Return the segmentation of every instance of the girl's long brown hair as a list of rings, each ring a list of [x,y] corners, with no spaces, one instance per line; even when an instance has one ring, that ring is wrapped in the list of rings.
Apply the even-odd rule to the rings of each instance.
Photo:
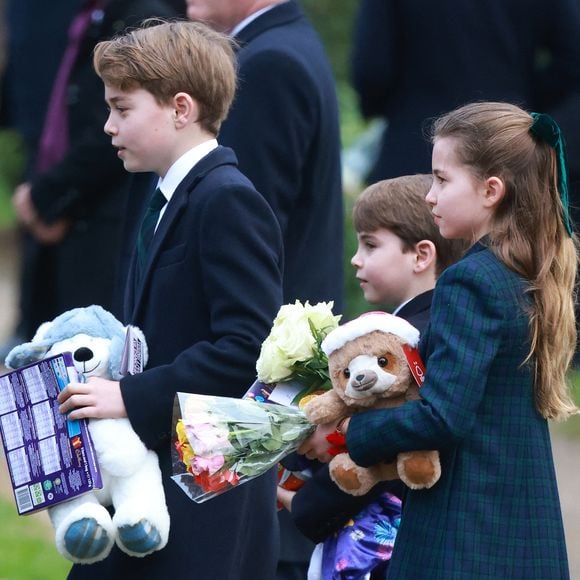
[[[448,136],[456,140],[456,155],[479,178],[500,177],[505,185],[505,194],[495,214],[489,238],[490,249],[511,269],[529,281],[529,291],[532,297],[530,311],[531,349],[526,360],[535,366],[534,392],[536,408],[547,419],[564,419],[579,411],[572,400],[566,377],[576,346],[576,331],[574,307],[574,291],[578,258],[576,237],[568,234],[564,224],[564,210],[558,188],[557,158],[553,148],[531,134],[532,116],[518,107],[507,103],[483,102],[464,106],[437,119],[432,126],[432,140]]]

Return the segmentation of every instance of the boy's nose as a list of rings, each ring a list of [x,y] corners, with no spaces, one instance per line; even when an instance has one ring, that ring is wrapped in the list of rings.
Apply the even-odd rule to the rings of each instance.
[[[103,128],[105,133],[110,136],[116,133],[113,125],[110,120],[108,118]]]

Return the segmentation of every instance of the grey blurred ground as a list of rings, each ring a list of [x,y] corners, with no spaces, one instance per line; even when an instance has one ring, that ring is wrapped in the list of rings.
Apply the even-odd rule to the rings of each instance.
[[[580,440],[566,438],[554,431],[552,441],[565,527],[571,575],[572,580],[580,580],[580,502],[578,498],[580,494]],[[19,256],[16,232],[12,230],[0,230],[0,345],[9,336],[15,322],[17,309],[17,285]],[[4,456],[0,453],[0,493],[12,500],[12,494]],[[26,516],[38,520],[39,524],[47,526],[47,534],[50,535],[46,513]]]

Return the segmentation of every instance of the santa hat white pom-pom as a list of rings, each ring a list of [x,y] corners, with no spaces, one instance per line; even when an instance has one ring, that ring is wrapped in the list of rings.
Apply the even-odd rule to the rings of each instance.
[[[321,347],[327,356],[347,343],[373,331],[378,330],[399,336],[403,341],[413,347],[417,346],[419,339],[419,331],[407,321],[402,318],[383,312],[371,312],[362,315],[355,319],[340,326],[328,334],[326,338],[322,341]]]

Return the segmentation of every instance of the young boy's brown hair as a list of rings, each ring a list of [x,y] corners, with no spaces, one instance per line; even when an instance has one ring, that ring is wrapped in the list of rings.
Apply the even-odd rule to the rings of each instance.
[[[235,55],[231,40],[226,36],[200,23],[180,21],[176,22],[162,22],[152,19],[146,27],[134,30],[113,40],[101,42],[96,46],[93,59],[95,70],[105,84],[124,91],[141,88],[151,93],[159,104],[166,104],[179,92],[188,93],[196,102],[199,108],[199,116],[197,120],[201,128],[216,136],[220,126],[227,115],[235,94],[236,82]]]
[[[383,227],[399,237],[403,244],[403,251],[410,251],[421,240],[431,240],[435,246],[436,252],[436,273],[437,277],[444,269],[459,259],[466,248],[466,244],[460,240],[447,240],[441,236],[431,214],[430,207],[424,199],[432,185],[432,175],[416,174],[384,180],[371,185],[358,197],[353,209],[353,224],[358,233],[371,233]]]

